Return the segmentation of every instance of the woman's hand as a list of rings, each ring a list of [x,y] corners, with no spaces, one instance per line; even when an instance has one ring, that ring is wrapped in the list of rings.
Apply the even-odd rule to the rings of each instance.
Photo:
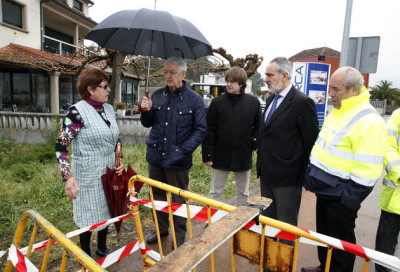
[[[122,173],[124,170],[124,165],[121,159],[120,164],[120,166],[119,167],[115,166],[114,169],[118,175],[118,176],[122,175]]]
[[[73,177],[71,177],[67,179],[65,185],[65,191],[67,196],[71,199],[76,199],[77,197],[75,191],[76,190],[78,190],[79,192],[80,189],[77,183],[75,178]]]

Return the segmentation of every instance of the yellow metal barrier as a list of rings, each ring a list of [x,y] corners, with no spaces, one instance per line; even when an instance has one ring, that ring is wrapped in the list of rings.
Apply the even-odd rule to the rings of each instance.
[[[15,233],[13,243],[16,248],[19,248],[25,228],[27,222],[29,218],[33,219],[35,222],[35,226],[30,239],[27,256],[28,258],[37,233],[38,226],[40,226],[49,236],[48,242],[40,271],[45,271],[46,269],[53,239],[57,241],[64,249],[63,257],[60,271],[65,271],[68,254],[72,255],[83,267],[91,271],[106,271],[102,267],[83,251],[74,243],[55,227],[38,213],[33,210],[28,210],[23,215],[20,220]],[[11,272],[13,269],[13,264],[8,260],[4,272]]]
[[[142,182],[149,185],[149,192],[153,210],[153,214],[158,240],[158,247],[162,256],[162,249],[158,224],[153,195],[152,190],[152,186],[166,191],[170,221],[170,225],[171,229],[174,247],[176,250],[176,243],[172,212],[171,208],[170,193],[186,198],[188,225],[189,233],[191,238],[192,231],[189,208],[189,200],[195,201],[201,203],[207,207],[208,223],[211,226],[211,218],[210,207],[211,207],[228,212],[232,212],[236,207],[231,205],[207,198],[191,192],[175,187],[169,185],[143,176],[138,175],[131,178],[129,182],[129,187],[132,191],[135,182]],[[262,225],[262,231],[260,240],[258,244],[260,245],[258,258],[261,272],[265,268],[264,258],[265,254],[264,250],[265,246],[265,239],[261,238],[265,236],[265,226],[267,225],[294,234],[296,237],[292,253],[293,263],[290,270],[292,271],[296,271],[299,245],[299,238],[303,237],[328,246],[328,250],[325,271],[329,271],[332,253],[332,246],[302,230],[289,224],[264,216],[260,216],[259,221]],[[211,267],[211,271],[214,271],[214,257],[212,253],[210,255]],[[364,263],[363,271],[367,271],[369,260],[366,259]],[[232,271],[235,271],[235,262],[233,256],[232,259]],[[234,251],[234,239],[232,236],[232,255]]]
[[[325,271],[329,271],[333,247],[325,242],[318,239],[306,232],[298,228],[283,222],[263,216],[259,216],[259,221],[261,225],[261,234],[245,234],[251,231],[241,230],[231,237],[231,269],[235,272],[235,253],[244,256],[249,255],[249,259],[258,263],[261,272],[267,267],[266,256],[269,254],[281,254],[270,250],[275,248],[282,249],[286,255],[279,256],[286,256],[290,260],[289,265],[285,263],[285,268],[274,267],[274,269],[282,269],[282,271],[296,271],[299,245],[299,238],[303,237],[328,246],[327,258],[325,267]],[[107,271],[96,262],[49,222],[34,210],[29,210],[23,214],[20,220],[15,233],[13,243],[16,248],[19,248],[26,224],[29,218],[33,219],[35,223],[29,243],[26,257],[29,259],[37,232],[40,226],[49,236],[41,267],[41,271],[45,271],[53,242],[54,239],[62,246],[64,251],[61,263],[60,271],[65,271],[68,257],[70,255],[74,258],[86,269],[90,271]],[[191,220],[189,200],[201,203],[207,208],[207,224],[211,227],[211,207],[230,213],[236,209],[237,207],[217,201],[142,176],[137,175],[131,178],[129,182],[130,193],[132,197],[137,197],[133,189],[135,182],[142,182],[149,185],[149,193],[152,206],[152,211],[158,239],[158,246],[161,257],[161,263],[163,260],[162,248],[158,223],[154,202],[152,186],[166,191],[170,224],[174,249],[178,252],[176,241],[171,204],[171,194],[175,194],[185,198],[189,238],[192,239],[193,235]],[[294,234],[296,237],[293,247],[281,244],[269,238],[265,238],[266,225]],[[130,207],[134,214],[134,220],[139,244],[144,245],[144,239],[138,206],[134,201]],[[157,262],[151,259],[144,250],[142,253],[143,267],[144,271],[148,270],[157,271]],[[215,260],[213,252],[215,248],[210,251],[210,270],[215,272]],[[8,260],[4,272],[11,272],[13,268],[12,262]],[[365,259],[363,270],[367,272],[369,260]],[[244,246],[237,245],[244,242]]]

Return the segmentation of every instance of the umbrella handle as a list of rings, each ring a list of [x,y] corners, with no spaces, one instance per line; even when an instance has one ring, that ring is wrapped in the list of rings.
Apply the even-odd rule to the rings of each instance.
[[[119,167],[121,163],[120,160],[121,162],[121,144],[119,143],[117,144],[116,157],[116,166]]]

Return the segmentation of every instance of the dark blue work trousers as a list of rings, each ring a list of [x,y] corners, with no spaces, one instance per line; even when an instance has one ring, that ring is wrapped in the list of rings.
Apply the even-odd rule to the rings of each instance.
[[[383,210],[382,209],[376,237],[376,250],[390,255],[394,255],[395,251],[398,241],[398,237],[400,229],[400,215],[398,214],[390,213]],[[375,263],[375,272],[387,272],[391,271],[391,270]]]
[[[317,196],[316,213],[317,232],[323,234],[345,241],[352,243],[356,243],[355,231],[354,230],[358,209],[350,209],[342,204],[340,198],[325,198]],[[353,272],[353,268],[355,260],[355,255],[338,249],[333,249],[331,263],[329,272]],[[322,271],[324,272],[327,255],[327,247],[322,247],[318,246],[318,257],[321,264]]]

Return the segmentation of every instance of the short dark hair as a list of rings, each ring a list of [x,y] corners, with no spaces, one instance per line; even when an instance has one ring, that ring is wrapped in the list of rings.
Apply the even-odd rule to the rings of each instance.
[[[94,88],[95,88],[103,81],[107,81],[108,83],[109,77],[104,72],[98,69],[92,68],[87,68],[82,71],[79,75],[77,80],[76,87],[82,98],[83,99],[85,99],[91,96],[87,89],[90,86]]]
[[[242,92],[245,90],[246,86],[247,78],[248,80],[246,71],[242,68],[238,67],[232,67],[226,72],[225,76],[225,80],[227,81],[231,81],[236,82],[240,85],[242,85],[240,91]]]

